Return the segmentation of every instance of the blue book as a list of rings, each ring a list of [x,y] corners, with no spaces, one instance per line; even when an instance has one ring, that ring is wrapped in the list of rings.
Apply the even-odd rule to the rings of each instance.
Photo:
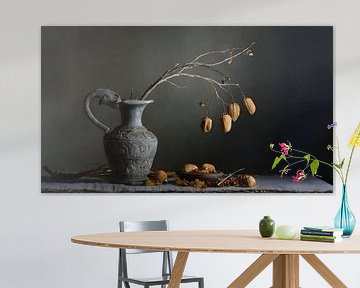
[[[309,235],[328,236],[339,236],[343,235],[343,230],[342,228],[338,228],[326,226],[313,226],[315,227],[306,226],[301,230],[301,234],[305,235]]]

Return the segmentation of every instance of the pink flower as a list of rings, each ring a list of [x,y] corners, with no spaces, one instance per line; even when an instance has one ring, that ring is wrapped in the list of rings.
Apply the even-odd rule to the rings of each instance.
[[[304,170],[297,170],[296,174],[297,175],[293,176],[293,182],[294,182],[298,183],[306,178],[306,175]]]
[[[281,153],[282,151],[284,155],[288,155],[290,148],[290,146],[284,143],[279,143],[279,144],[281,148]]]

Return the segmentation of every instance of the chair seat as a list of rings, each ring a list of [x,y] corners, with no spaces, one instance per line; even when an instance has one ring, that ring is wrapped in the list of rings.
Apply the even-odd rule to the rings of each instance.
[[[163,277],[159,277],[139,278],[134,277],[134,278],[119,277],[119,280],[140,285],[148,284],[152,285],[156,285],[167,284],[170,280],[170,276],[165,276]],[[181,282],[182,283],[192,282],[196,282],[198,280],[202,279],[202,277],[198,277],[192,276],[183,275]]]

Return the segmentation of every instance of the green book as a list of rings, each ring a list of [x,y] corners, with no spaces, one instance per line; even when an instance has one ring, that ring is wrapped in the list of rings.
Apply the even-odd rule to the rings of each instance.
[[[308,241],[319,242],[330,243],[334,243],[341,242],[342,241],[342,237],[335,237],[334,239],[328,238],[322,238],[306,237],[300,236],[300,240],[303,241]]]
[[[343,238],[340,236],[333,236],[317,235],[312,235],[304,234],[300,234],[301,237],[306,238],[322,239],[332,239]]]

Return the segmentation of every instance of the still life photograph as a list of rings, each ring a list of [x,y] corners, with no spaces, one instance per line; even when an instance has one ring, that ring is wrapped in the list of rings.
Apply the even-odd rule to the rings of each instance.
[[[41,192],[47,193],[333,193],[332,173],[319,167],[323,176],[302,181],[308,172],[298,173],[294,179],[284,167],[283,178],[267,167],[272,157],[264,143],[274,143],[280,138],[290,139],[308,149],[325,162],[331,163],[332,156],[321,148],[332,143],[332,133],[317,133],[333,119],[333,30],[331,26],[286,27],[198,26],[190,27],[154,26],[110,27],[42,26],[42,149],[42,177]],[[314,170],[318,160],[309,157],[309,169]],[[281,149],[295,150],[287,143],[282,143]],[[309,126],[308,114],[313,115]],[[283,160],[280,155],[275,162]]]

